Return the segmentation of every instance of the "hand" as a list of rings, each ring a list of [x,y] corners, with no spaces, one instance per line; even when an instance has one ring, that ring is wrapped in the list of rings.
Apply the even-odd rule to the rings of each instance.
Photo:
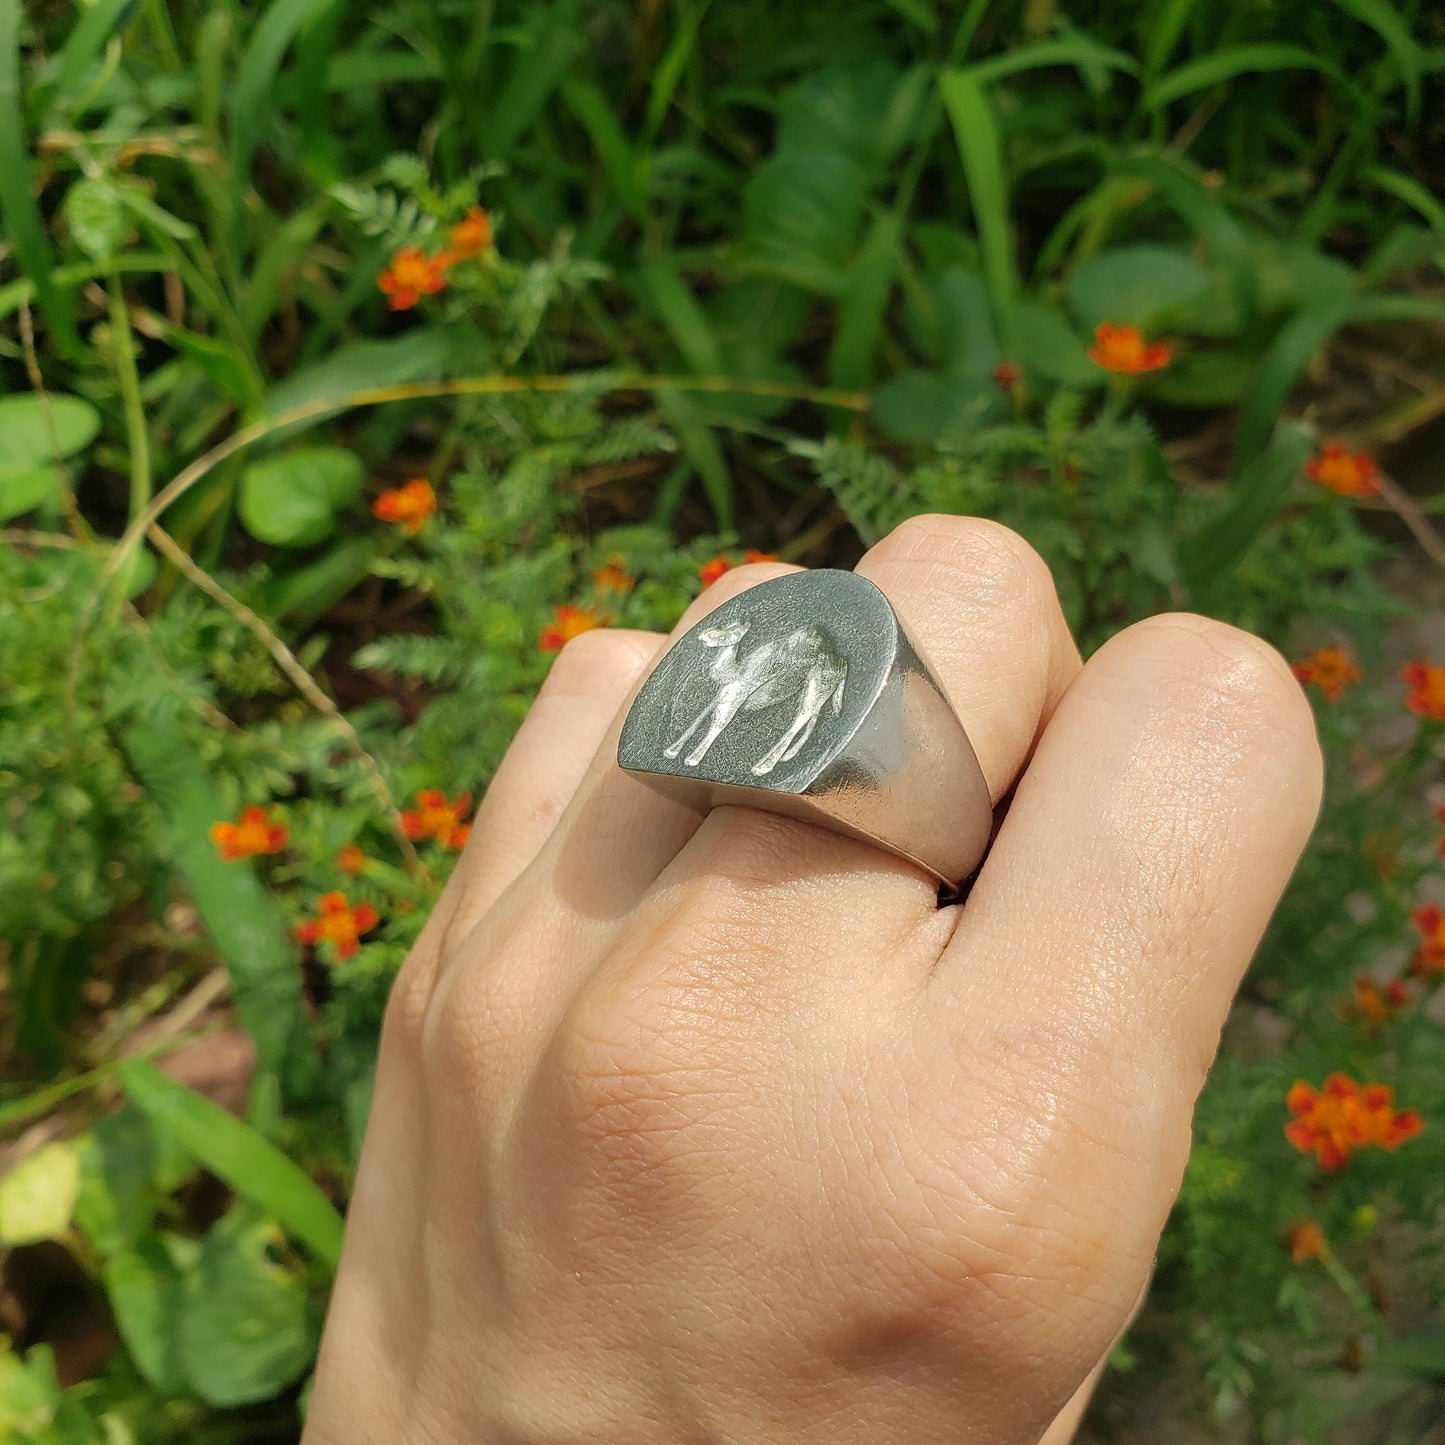
[[[665,641],[648,633],[592,631],[563,652],[488,793],[466,852],[396,985],[384,1027],[375,1099],[305,1435],[308,1445],[535,1445],[676,1442],[1028,1442],[1068,1439],[1092,1376],[1141,1297],[1189,1149],[1191,1112],[1233,992],[1314,822],[1322,775],[1310,711],[1282,658],[1256,638],[1194,615],[1163,615],[1124,630],[1082,668],[1044,564],[1016,535],[985,521],[932,517],[905,523],[857,567],[883,589],[933,665],[972,739],[996,802],[1019,785],[966,904],[938,909],[935,883],[910,863],[808,824],[732,807],[699,818],[616,769],[618,715]],[[760,564],[728,573],[687,612],[678,634],[732,594],[789,568]]]

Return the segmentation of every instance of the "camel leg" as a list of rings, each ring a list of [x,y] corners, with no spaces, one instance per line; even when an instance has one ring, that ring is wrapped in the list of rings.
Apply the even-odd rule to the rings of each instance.
[[[682,749],[708,718],[714,709],[714,704],[709,704],[698,716],[682,735],[678,738],[664,750],[664,756],[670,758],[676,758]]]
[[[819,710],[814,712],[807,719],[802,731],[783,756],[782,761],[792,761],[807,743],[815,729],[821,710],[821,704]]]
[[[734,718],[741,702],[741,698],[735,700],[721,700],[716,702],[712,710],[712,722],[704,738],[685,759],[687,766],[696,766],[705,756],[722,732]]]
[[[816,715],[810,719],[806,715],[794,719],[792,726],[767,755],[752,767],[753,775],[763,776],[772,771],[780,762],[791,759],[803,745],[816,719]]]

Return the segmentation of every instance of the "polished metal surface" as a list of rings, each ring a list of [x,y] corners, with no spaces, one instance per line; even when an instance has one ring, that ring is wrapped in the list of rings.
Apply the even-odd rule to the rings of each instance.
[[[623,725],[618,763],[654,787],[702,810],[724,804],[750,806],[809,820],[909,858],[952,886],[970,875],[987,848],[993,818],[987,786],[963,727],[880,589],[852,572],[819,568],[769,580],[724,603],[670,647],[639,692]]]

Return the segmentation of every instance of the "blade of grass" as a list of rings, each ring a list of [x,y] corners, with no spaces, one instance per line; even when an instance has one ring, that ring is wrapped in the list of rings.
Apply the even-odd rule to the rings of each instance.
[[[1012,337],[1014,302],[1019,286],[1009,227],[1009,204],[1001,141],[994,113],[981,86],[969,70],[953,70],[940,75],[940,91],[955,134],[970,199],[994,315],[995,324],[1006,353],[1013,354]]]
[[[662,390],[657,393],[658,406],[675,432],[684,455],[697,473],[720,530],[730,532],[734,525],[734,511],[731,481],[724,456],[713,429],[704,420],[700,409],[692,399],[676,391]]]
[[[1409,23],[1387,0],[1334,0],[1335,4],[1348,15],[1374,31],[1383,43],[1399,71],[1400,82],[1406,92],[1407,116],[1412,124],[1419,114],[1424,70],[1424,51],[1412,35]]]
[[[121,34],[134,18],[138,0],[98,0],[95,5],[82,13],[61,50],[56,80],[56,96],[64,104],[73,104],[81,99],[82,81],[86,80],[86,72],[98,53],[114,35]]]
[[[271,111],[270,95],[283,59],[295,36],[331,0],[273,0],[250,36],[236,74],[229,109],[231,131],[230,154],[234,185],[244,188],[263,126]]]
[[[1240,472],[1233,483],[1225,509],[1179,549],[1183,572],[1196,606],[1204,602],[1213,585],[1233,571],[1288,494],[1308,458],[1313,443],[1302,427],[1283,425],[1266,451]]]
[[[699,375],[716,375],[724,370],[720,347],[711,323],[691,290],[684,282],[672,259],[657,257],[640,267],[637,274],[638,289],[662,321],[690,370]]]
[[[883,334],[882,322],[898,266],[898,252],[903,230],[903,218],[892,211],[876,218],[850,273],[850,283],[840,302],[835,337],[829,360],[829,377],[831,385],[848,388],[860,387],[866,382],[875,352]]]
[[[1165,0],[1165,4],[1152,7],[1158,14],[1149,32],[1144,51],[1144,71],[1151,81],[1161,73],[1175,49],[1194,8],[1195,0]]]
[[[328,1198],[302,1170],[249,1125],[148,1063],[129,1059],[119,1068],[119,1081],[128,1098],[147,1116],[153,1126],[176,1140],[237,1193],[270,1214],[334,1273],[340,1260],[344,1221]]]
[[[20,32],[21,16],[19,0],[0,0],[0,218],[8,231],[22,269],[33,284],[37,301],[60,348],[71,359],[79,358],[83,349],[76,327],[70,295],[55,284],[53,253],[35,197],[20,96]]]
[[[497,93],[484,123],[482,142],[489,158],[509,157],[518,139],[528,131],[586,43],[577,0],[559,0],[549,8],[534,10],[527,47],[506,70],[507,78]]]
[[[1238,479],[1264,449],[1289,395],[1319,350],[1350,317],[1352,299],[1346,294],[1300,311],[1281,328],[1243,400],[1237,438],[1233,476]]]
[[[1160,109],[1184,97],[1246,75],[1293,69],[1306,69],[1325,73],[1338,80],[1344,79],[1331,62],[1304,48],[1283,43],[1257,43],[1220,50],[1181,65],[1147,88],[1143,97],[1144,108],[1151,111]]]
[[[645,227],[649,218],[647,190],[642,178],[639,160],[610,103],[600,88],[592,82],[570,75],[561,84],[561,95],[568,108],[587,133],[606,170],[615,195],[639,226]]]
[[[1139,65],[1127,54],[1080,35],[1064,39],[1037,42],[975,64],[966,71],[981,86],[1030,70],[1054,66],[1070,66],[1084,72],[1097,67],[1138,75]]]
[[[180,726],[155,708],[119,728],[119,742],[127,759],[160,815],[171,860],[188,885],[190,895],[228,971],[240,1021],[255,1043],[259,1070],[284,1074],[290,1083],[301,1083],[316,1059],[303,1025],[300,975],[280,912],[249,862],[223,862],[209,838],[209,827],[226,815],[209,770]]]
[[[1363,179],[1395,197],[1414,210],[1445,239],[1445,206],[1419,181],[1394,169],[1376,166],[1364,169]]]
[[[703,0],[686,10],[672,40],[654,72],[650,84],[643,131],[644,143],[649,150],[656,139],[673,98],[695,48],[698,33],[711,1]]]

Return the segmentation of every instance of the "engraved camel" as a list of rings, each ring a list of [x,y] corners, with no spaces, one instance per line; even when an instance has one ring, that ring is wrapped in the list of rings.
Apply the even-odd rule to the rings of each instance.
[[[735,649],[752,625],[744,619],[698,633],[700,643],[717,651],[709,666],[709,675],[719,684],[713,698],[679,738],[665,749],[665,757],[676,758],[701,729],[707,730],[685,759],[686,766],[696,766],[740,711],[756,712],[792,697],[797,697],[796,713],[776,745],[750,769],[755,776],[767,776],[779,763],[793,760],[810,738],[825,707],[831,702],[835,716],[841,712],[848,665],[818,628],[804,625],[785,637],[762,643],[740,660]]]

